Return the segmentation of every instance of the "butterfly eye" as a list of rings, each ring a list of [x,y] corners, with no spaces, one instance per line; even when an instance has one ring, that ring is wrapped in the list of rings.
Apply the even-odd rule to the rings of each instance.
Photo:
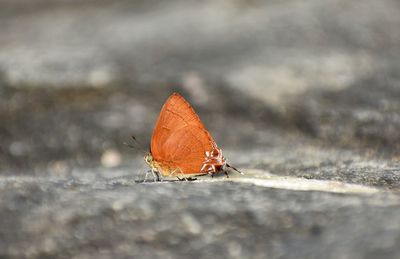
[[[147,154],[145,158],[145,160],[147,163],[151,163],[153,159],[152,155],[151,154]]]

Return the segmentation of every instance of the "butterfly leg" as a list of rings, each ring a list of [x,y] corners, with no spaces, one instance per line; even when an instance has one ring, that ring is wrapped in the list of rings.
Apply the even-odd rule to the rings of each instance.
[[[216,171],[215,165],[209,165],[209,170],[208,168],[207,174],[208,174],[213,178]]]
[[[179,168],[174,169],[171,173],[170,173],[168,177],[170,177],[174,176],[176,172],[181,171],[181,169]],[[177,177],[178,179],[180,178],[178,177]]]
[[[228,174],[234,172],[234,173],[238,173],[242,175],[244,175],[243,172],[240,171],[234,167],[229,165],[230,164],[226,164],[224,165],[223,165],[221,169],[225,174],[225,176],[226,174],[228,178],[229,177]]]
[[[152,170],[148,170],[145,175],[144,182],[143,180],[144,184],[147,180],[149,173],[153,171]]]
[[[157,182],[162,181],[162,178],[158,171],[154,170],[151,170],[151,171],[153,175],[154,182]]]
[[[176,176],[179,181],[195,181],[198,179],[194,177],[180,178]]]
[[[227,171],[224,171],[224,173],[226,176],[226,178],[229,178],[229,175]]]
[[[179,178],[181,177],[175,176],[180,181],[193,181],[197,180],[197,178],[187,177]],[[169,177],[174,176],[179,170],[182,174],[182,170],[179,168],[174,169],[170,174]]]

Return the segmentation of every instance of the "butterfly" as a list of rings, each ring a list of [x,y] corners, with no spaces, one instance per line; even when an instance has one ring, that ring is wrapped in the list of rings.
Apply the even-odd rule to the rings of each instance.
[[[228,177],[228,172],[234,171],[242,173],[235,168],[227,164],[226,160],[222,152],[189,103],[178,93],[173,93],[164,104],[159,115],[151,138],[150,151],[144,158],[154,176],[155,180],[160,180],[160,176],[174,176],[181,180],[179,177],[183,177],[183,179],[192,179],[191,176],[212,175],[223,171]]]

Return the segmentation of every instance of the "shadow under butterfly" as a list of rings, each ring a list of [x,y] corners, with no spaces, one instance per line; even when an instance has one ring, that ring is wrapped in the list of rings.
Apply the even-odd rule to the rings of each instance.
[[[230,173],[244,174],[228,164],[220,149],[191,106],[179,93],[173,93],[168,99],[163,106],[155,126],[151,140],[150,151],[146,154],[145,159],[150,168],[146,175],[144,182],[145,182],[149,173],[153,173],[154,181],[160,181],[165,177],[177,177],[178,180],[184,180],[189,181],[196,180],[198,176],[209,175],[214,176],[215,174],[224,173],[228,178]],[[132,136],[133,140],[138,143],[135,137]],[[127,146],[133,147],[131,144]]]

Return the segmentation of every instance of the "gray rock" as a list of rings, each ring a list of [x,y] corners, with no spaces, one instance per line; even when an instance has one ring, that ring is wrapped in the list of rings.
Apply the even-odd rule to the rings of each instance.
[[[399,25],[400,5],[394,0],[372,1],[240,1],[160,1],[0,0],[0,258],[7,258],[356,258],[400,258],[400,214],[400,158]],[[161,183],[142,183],[146,169],[143,159],[157,115],[163,102],[172,91],[179,91],[190,101],[230,162],[244,171],[245,176],[201,178],[193,182],[166,181]],[[143,144],[137,149],[126,148],[132,134]]]
[[[62,258],[124,258],[128,257],[147,258],[186,258],[190,257],[203,258],[244,258],[351,258],[397,258],[400,254],[397,244],[400,238],[400,224],[398,220],[400,199],[387,193],[367,194],[336,194],[328,192],[296,191],[285,189],[273,189],[224,179],[211,181],[203,180],[192,182],[135,183],[131,176],[110,177],[111,171],[106,178],[98,173],[78,172],[82,175],[73,179],[52,177],[1,177],[0,182],[2,199],[0,203],[2,218],[0,231],[2,256],[9,258],[37,258],[41,257]]]
[[[283,94],[323,85],[326,89],[347,87],[367,75],[374,74],[382,67],[392,66],[398,62],[399,21],[396,17],[399,11],[398,3],[393,0],[374,1],[370,0],[361,2],[340,0],[326,2],[316,1],[299,2],[290,0],[282,1],[211,1],[203,2],[174,0],[167,3],[159,1],[69,1],[26,0],[20,1],[1,1],[0,21],[3,25],[1,30],[0,67],[11,85],[50,85],[55,87],[88,85],[103,86],[115,82],[146,82],[151,84],[184,78],[191,71],[199,73],[206,78],[222,78],[229,81],[238,88],[251,87],[252,93],[257,89],[272,88]],[[259,95],[266,97],[263,90]]]

